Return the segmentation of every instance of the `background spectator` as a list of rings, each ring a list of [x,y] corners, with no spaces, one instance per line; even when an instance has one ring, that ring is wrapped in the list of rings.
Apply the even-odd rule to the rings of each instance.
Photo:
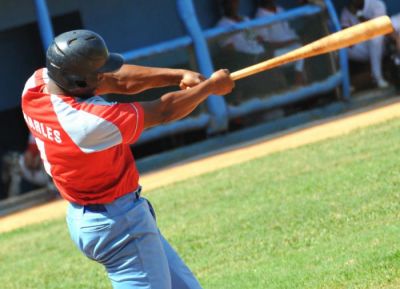
[[[230,69],[232,72],[265,60],[267,57],[263,44],[258,41],[257,34],[251,30],[244,30],[228,34],[218,39],[218,44],[220,51],[217,56],[214,56],[216,68],[220,68],[224,67]],[[244,101],[244,98],[252,94],[261,94],[265,93],[264,86],[266,74],[262,73],[249,78],[242,80],[236,83],[235,90],[226,98],[228,102],[233,105],[237,105]],[[250,21],[249,17],[240,15],[239,10],[239,0],[222,0],[222,16],[215,27],[229,27],[243,21]],[[234,123],[241,123],[242,119],[236,119]]]
[[[272,49],[274,57],[279,56],[302,46],[300,43],[299,38],[295,31],[290,27],[288,21],[281,21],[262,28],[258,30],[257,34],[261,41],[266,44],[269,49]],[[258,8],[255,17],[257,18],[270,17],[285,11],[281,6],[276,5],[275,0],[260,0]],[[304,60],[301,60],[294,63],[295,75],[295,85],[302,85],[305,83],[304,64]]]
[[[255,60],[261,57],[265,52],[264,47],[258,42],[257,37],[255,33],[251,31],[241,31],[221,40],[220,43],[221,47],[232,50],[248,55],[254,56]],[[239,0],[223,0],[222,3],[223,16],[218,22],[216,26],[219,27],[228,27],[233,25],[242,21],[247,21],[250,19],[248,17],[239,15]]]
[[[51,179],[45,171],[43,165],[38,148],[32,135],[29,135],[28,144],[25,151],[22,153],[15,151],[11,151],[4,155],[2,162],[3,166],[1,171],[2,181],[5,184],[4,193],[7,197],[17,196],[42,187],[46,187],[53,193],[57,194]]]
[[[24,153],[20,156],[19,161],[20,168],[21,170],[21,174],[24,179],[30,183],[35,186],[45,186],[49,183],[50,179],[44,169],[40,154],[33,136],[30,134],[27,148]],[[32,187],[28,186],[27,190],[28,189],[32,189]]]
[[[384,49],[384,37],[377,37],[369,41],[358,44],[348,48],[348,54],[350,60],[361,62],[370,62],[372,77],[374,81],[379,88],[384,88],[389,86],[388,82],[384,79],[382,69],[382,61]],[[341,11],[341,24],[343,29],[360,23],[363,21],[377,17],[386,14],[386,6],[382,1],[378,0],[354,0],[350,0],[347,6]]]

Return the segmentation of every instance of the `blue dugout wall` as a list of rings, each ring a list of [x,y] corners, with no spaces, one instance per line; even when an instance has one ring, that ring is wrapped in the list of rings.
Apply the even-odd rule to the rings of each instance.
[[[125,0],[109,1],[105,0],[89,1],[80,1],[75,0],[63,5],[72,10],[79,9],[84,27],[99,32],[109,44],[110,50],[122,53],[128,61],[132,62],[149,56],[153,57],[161,53],[172,52],[192,46],[194,50],[196,64],[199,70],[208,77],[214,69],[207,43],[209,39],[221,35],[250,28],[254,28],[280,21],[284,21],[315,14],[322,13],[321,7],[314,5],[295,6],[296,1],[284,0],[278,2],[289,9],[285,13],[266,19],[258,19],[236,25],[229,28],[212,28],[220,15],[217,1],[166,0],[160,1],[137,0],[133,1]],[[328,78],[300,89],[273,96],[267,99],[253,99],[235,107],[228,107],[223,98],[212,96],[207,100],[207,109],[199,115],[174,123],[151,129],[145,132],[140,141],[146,142],[168,135],[189,130],[202,128],[206,129],[211,133],[226,131],[229,119],[305,99],[315,95],[341,87],[344,99],[349,97],[349,80],[346,55],[345,51],[341,51],[339,55],[340,69]],[[49,12],[58,9],[59,3],[65,1],[34,0],[35,9],[39,25],[43,47],[46,48],[53,35]],[[337,1],[325,0],[328,16],[331,22],[331,31],[340,29],[336,10],[341,8],[344,1]],[[243,14],[251,15],[254,11],[254,1],[246,1],[242,0],[240,9]],[[188,58],[180,53],[175,53],[173,58],[164,57],[163,65],[170,66],[180,58]],[[396,11],[399,5],[387,0],[390,11]],[[144,33],[137,33],[141,26]]]

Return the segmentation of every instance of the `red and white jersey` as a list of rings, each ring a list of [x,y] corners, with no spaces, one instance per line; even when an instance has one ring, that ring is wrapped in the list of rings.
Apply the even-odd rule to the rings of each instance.
[[[47,172],[53,179],[62,196],[68,201],[82,205],[89,204],[101,204],[111,202],[115,199],[137,189],[139,176],[130,147],[139,137],[143,129],[143,110],[138,103],[122,103],[108,102],[98,96],[85,99],[62,95],[44,93],[43,89],[48,81],[47,69],[43,68],[36,71],[26,83],[22,97],[22,110],[25,121],[35,139]]]

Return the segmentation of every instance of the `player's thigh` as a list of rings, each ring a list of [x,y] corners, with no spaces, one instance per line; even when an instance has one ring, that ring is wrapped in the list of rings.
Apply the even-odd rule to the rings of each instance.
[[[166,239],[160,234],[161,241],[163,245],[164,249],[166,255],[168,260],[169,270],[171,275],[172,289],[200,289],[202,288],[200,284],[189,268],[186,265],[176,252],[170,245]]]
[[[396,32],[396,33],[400,34],[400,14],[396,14],[396,15],[391,16],[392,23],[394,28]]]
[[[160,240],[157,226],[149,210],[149,206],[145,200],[141,199],[134,204],[131,209],[118,216],[112,216],[106,217],[105,214],[86,214],[78,221],[75,220],[75,224],[79,229],[71,234],[74,240],[82,252],[88,257],[104,265],[108,273],[114,289],[137,288],[170,289],[171,283],[168,263],[161,240]],[[69,220],[69,227],[74,226],[74,220]]]
[[[149,209],[148,203],[142,199],[139,210],[133,210],[125,214],[125,222],[119,225],[125,228],[115,237],[116,243],[115,248],[111,248],[110,252],[119,252],[110,255],[110,258],[104,262],[109,277],[115,289],[139,288],[164,289],[171,289],[171,281],[168,263],[164,250],[163,245],[159,237],[158,229]]]

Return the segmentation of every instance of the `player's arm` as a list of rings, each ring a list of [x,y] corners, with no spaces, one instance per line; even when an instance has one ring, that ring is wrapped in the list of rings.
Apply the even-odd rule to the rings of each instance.
[[[105,73],[100,76],[99,85],[96,90],[96,94],[99,95],[111,93],[120,94],[135,94],[151,88],[170,86],[179,86],[183,89],[197,85],[205,79],[200,73],[195,72],[188,70],[150,67],[131,65],[125,64],[118,71],[111,73]]]
[[[186,117],[192,111],[211,94],[224,95],[230,92],[234,88],[234,83],[230,77],[228,70],[219,70],[213,74],[210,78],[202,82],[196,86],[189,89],[168,93],[164,95],[159,99],[154,101],[140,103],[144,110],[144,128],[148,128],[156,125],[163,124]]]

